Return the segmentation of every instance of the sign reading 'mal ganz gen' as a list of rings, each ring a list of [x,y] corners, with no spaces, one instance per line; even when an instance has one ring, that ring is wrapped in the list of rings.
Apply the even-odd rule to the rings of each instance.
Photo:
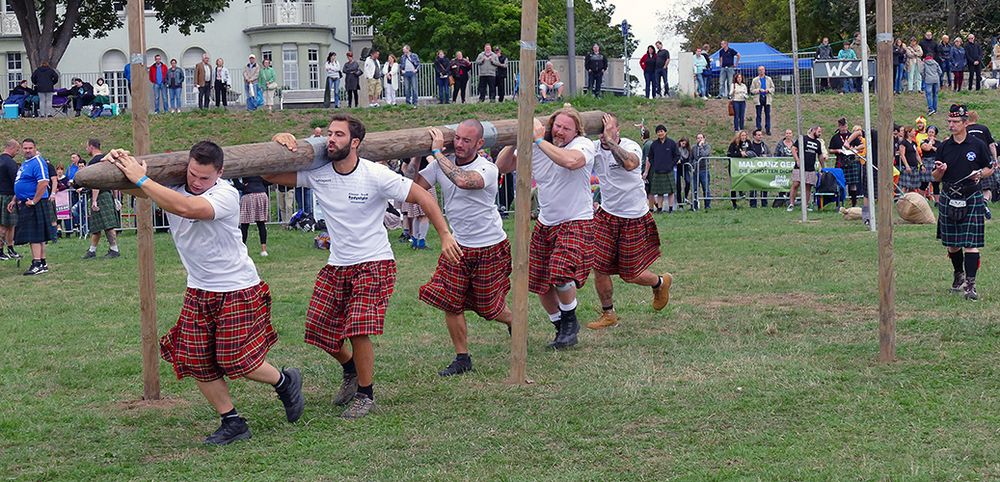
[[[860,78],[862,75],[861,69],[862,65],[862,61],[858,60],[815,60],[813,63],[813,78]],[[876,63],[874,57],[869,59],[869,75],[873,80],[876,75]]]

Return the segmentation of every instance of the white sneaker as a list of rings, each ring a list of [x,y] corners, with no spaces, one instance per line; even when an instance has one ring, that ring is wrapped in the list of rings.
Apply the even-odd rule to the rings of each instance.
[[[786,210],[788,212],[792,212],[794,209],[794,205],[790,204],[789,205]]]
[[[815,210],[811,207],[810,207],[808,208],[807,209],[808,212],[812,212]]]
[[[266,257],[268,256],[268,252],[266,251],[261,251],[260,256],[262,257]]]

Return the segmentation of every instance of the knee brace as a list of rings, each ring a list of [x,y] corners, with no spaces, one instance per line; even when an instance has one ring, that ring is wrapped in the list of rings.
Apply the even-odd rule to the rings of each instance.
[[[575,283],[571,281],[566,283],[559,285],[561,284],[555,284],[553,285],[556,290],[560,292],[565,292],[570,290],[575,287]]]

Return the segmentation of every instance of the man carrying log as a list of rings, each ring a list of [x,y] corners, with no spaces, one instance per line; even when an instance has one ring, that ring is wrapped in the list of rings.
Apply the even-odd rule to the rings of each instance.
[[[478,154],[484,144],[482,123],[470,118],[462,122],[454,131],[454,156],[443,155],[444,136],[438,128],[428,130],[432,139],[432,156],[427,157],[429,163],[413,181],[422,188],[429,189],[435,184],[440,185],[449,221],[462,252],[462,257],[458,264],[441,255],[436,270],[429,282],[420,288],[419,296],[422,301],[445,312],[445,321],[456,352],[456,357],[449,366],[439,372],[440,376],[453,376],[473,370],[468,348],[467,329],[464,311],[471,310],[488,320],[495,320],[510,327],[512,313],[505,300],[510,288],[511,250],[495,201],[497,197],[499,172],[494,164]]]
[[[652,307],[658,312],[668,304],[672,277],[669,273],[659,276],[648,269],[660,256],[660,242],[657,227],[646,200],[641,173],[638,169],[642,148],[635,141],[620,137],[618,118],[612,114],[604,114],[604,131],[599,141],[594,141],[596,151],[594,169],[601,184],[601,206],[594,216],[595,246],[594,267],[595,287],[602,306],[602,315],[586,327],[596,330],[615,326],[619,321],[613,305],[613,286],[611,275],[618,274],[625,282],[651,287],[653,292]]]
[[[429,192],[383,166],[359,157],[358,150],[366,132],[364,124],[351,115],[334,115],[328,126],[326,158],[331,163],[306,171],[263,176],[270,182],[291,187],[299,186],[313,189],[324,214],[332,240],[328,262],[319,273],[307,313],[305,341],[326,351],[343,366],[343,380],[333,402],[339,405],[350,404],[342,414],[343,418],[354,419],[364,417],[376,406],[373,391],[374,350],[369,336],[382,334],[387,305],[393,291],[396,275],[396,264],[383,222],[386,205],[394,199],[419,204],[439,233],[443,254],[450,262],[459,263],[462,253],[451,234],[436,201]],[[273,140],[296,152],[296,141],[292,134],[276,134]],[[351,351],[344,346],[345,338],[351,341]]]
[[[224,155],[220,146],[204,140],[190,149],[186,184],[168,187],[148,179],[146,161],[139,162],[124,150],[114,149],[104,158],[119,168],[129,180],[166,212],[172,238],[188,274],[184,302],[178,322],[160,341],[161,357],[172,363],[178,379],[188,376],[195,378],[198,388],[221,416],[221,427],[205,439],[205,444],[222,445],[251,438],[251,431],[234,406],[225,377],[232,379],[243,377],[272,385],[284,406],[287,420],[294,423],[303,413],[302,380],[300,370],[293,368],[279,371],[265,360],[268,352],[278,339],[271,325],[271,298],[268,285],[260,279],[241,239],[239,193],[229,183],[222,180]]]
[[[964,105],[952,104],[947,121],[952,136],[943,143],[939,150],[932,174],[933,181],[942,183],[942,191],[938,201],[939,212],[937,236],[946,248],[953,264],[954,274],[951,293],[963,293],[967,300],[978,300],[975,284],[980,262],[980,248],[984,247],[985,205],[980,185],[980,180],[993,174],[991,153],[986,144],[968,133],[968,111]]]
[[[594,235],[592,194],[590,184],[590,175],[594,162],[595,149],[593,141],[586,138],[580,114],[570,106],[555,111],[548,119],[548,129],[536,120],[534,130],[535,144],[532,149],[532,172],[538,188],[539,216],[530,242],[529,277],[529,290],[539,295],[540,301],[556,328],[556,337],[548,346],[555,349],[567,348],[576,344],[579,327],[576,314],[577,300],[576,293],[585,283],[593,264]],[[517,154],[513,146],[506,146],[497,156],[497,166],[502,174],[516,170]]]

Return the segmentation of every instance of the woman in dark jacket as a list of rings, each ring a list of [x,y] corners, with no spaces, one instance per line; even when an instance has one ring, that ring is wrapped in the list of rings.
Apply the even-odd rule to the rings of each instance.
[[[264,257],[268,256],[266,247],[267,239],[267,232],[266,223],[269,219],[270,211],[269,202],[268,183],[258,176],[253,176],[235,179],[232,184],[241,192],[240,203],[240,227],[244,244],[246,243],[248,236],[249,224],[254,222],[257,226],[261,245],[260,255]]]
[[[646,98],[651,98],[653,82],[653,78],[655,73],[656,61],[656,51],[653,45],[648,45],[646,54],[641,57],[640,61],[640,65],[643,71],[645,83],[645,92]]]
[[[449,98],[448,94],[449,86],[451,60],[445,54],[443,50],[439,50],[434,61],[434,68],[436,76],[436,80],[438,89],[438,104],[449,104]]]
[[[894,93],[900,94],[902,91],[903,79],[905,75],[904,65],[906,61],[906,51],[901,38],[896,38],[893,47],[893,51]]]
[[[348,107],[359,107],[359,103],[360,77],[364,74],[358,62],[353,59],[353,52],[346,52],[347,61],[343,66],[342,71],[344,75],[345,89],[347,95]]]
[[[746,158],[751,157],[751,144],[749,135],[746,130],[741,130],[736,133],[727,151],[727,156],[731,158]],[[744,197],[744,192],[731,191],[731,200],[733,209],[737,209],[737,197]]]
[[[43,117],[50,117],[54,115],[53,104],[53,99],[56,85],[59,81],[59,77],[56,71],[50,67],[48,61],[42,61],[39,68],[34,71],[31,76],[31,80],[34,85],[39,97],[40,109],[39,115]]]
[[[468,59],[464,58],[461,51],[456,51],[456,58],[450,62],[450,69],[451,75],[454,80],[454,84],[452,96],[452,103],[456,102],[457,98],[461,93],[462,103],[466,103],[466,86],[468,82],[472,64]]]
[[[953,88],[956,92],[961,91],[962,84],[964,79],[964,70],[966,69],[968,61],[965,49],[964,49],[961,38],[956,38],[954,41],[954,45],[951,50],[951,66],[954,77],[953,80]]]

